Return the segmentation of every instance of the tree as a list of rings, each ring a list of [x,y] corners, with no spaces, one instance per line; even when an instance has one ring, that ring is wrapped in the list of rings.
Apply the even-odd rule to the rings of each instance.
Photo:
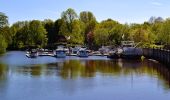
[[[96,26],[94,33],[94,38],[97,45],[115,45],[119,44],[119,41],[121,41],[121,37],[123,33],[121,32],[122,28],[121,27],[122,25],[115,21],[110,19],[103,21]]]
[[[155,23],[150,25],[151,30],[151,34],[149,34],[149,39],[150,37],[151,43],[161,44],[159,43],[161,43],[159,35],[160,33],[163,22],[157,22]]]
[[[156,17],[152,16],[149,20],[148,22],[151,24],[153,24],[157,22],[163,22],[165,20],[161,17]]]
[[[4,39],[5,38],[6,43],[10,43],[9,44],[11,43],[11,39],[10,28],[8,26],[8,18],[4,13],[0,12],[0,34],[3,35]]]
[[[88,44],[89,47],[93,46],[94,36],[94,30],[97,22],[95,17],[92,12],[86,11],[84,11],[80,13],[80,21],[82,21],[84,23],[85,27],[84,33],[85,41],[84,40],[85,44]]]
[[[166,20],[162,25],[162,26],[158,35],[159,39],[158,39],[161,43],[162,44],[170,44],[170,26],[169,28],[170,24],[170,19],[166,19]]]
[[[148,28],[143,26],[143,25],[138,24],[135,24],[131,25],[131,31],[130,29],[131,36],[132,36],[134,41],[138,43],[139,42],[148,42],[148,38],[149,30]]]
[[[29,44],[26,42],[30,42],[29,41],[27,37],[27,32],[25,32],[29,30],[29,22],[27,21],[19,21],[15,23],[11,26],[10,31],[11,29],[12,40],[12,44],[10,46],[11,49],[14,49],[23,48],[25,44]]]
[[[0,12],[0,28],[7,26],[8,26],[8,18],[4,13]]]
[[[67,11],[62,12],[61,18],[63,19],[66,24],[66,27],[70,34],[71,32],[72,34],[73,28],[73,22],[76,18],[77,20],[77,15],[75,11],[73,10],[75,9],[70,8],[66,10]]]
[[[11,44],[12,42],[12,36],[10,30],[11,29],[7,26],[4,27],[0,29],[0,34],[4,36],[2,37],[4,37],[7,44]]]
[[[29,30],[28,31],[26,27],[27,32],[25,33],[28,33],[28,37],[31,41],[30,42],[31,44],[29,45],[40,45],[41,47],[46,45],[47,43],[47,39],[46,35],[47,33],[41,22],[37,20],[34,20],[30,22],[29,26]]]
[[[67,40],[71,43],[76,44],[84,44],[84,37],[83,33],[84,31],[84,27],[82,22],[78,20],[74,20],[73,24],[73,28],[72,33],[70,36],[70,40]]]
[[[62,13],[60,22],[61,24],[59,33],[60,35],[64,35],[66,38],[69,37],[68,42],[72,44],[83,44],[84,40],[84,34],[83,36],[84,27],[83,23],[77,19],[77,15],[75,11],[72,9],[70,8],[68,9]]]
[[[0,12],[0,39],[2,39],[2,43],[0,44],[2,48],[1,50],[4,51],[9,44],[10,44],[11,47],[16,48],[22,48],[26,46],[34,45],[38,45],[42,47],[46,45],[48,43],[49,45],[53,45],[60,42],[64,43],[66,42],[72,44],[76,44],[87,45],[90,49],[94,47],[96,50],[96,47],[103,45],[120,45],[121,41],[124,40],[132,40],[139,43],[146,44],[156,44],[154,43],[169,44],[170,42],[170,19],[164,20],[163,18],[159,17],[151,17],[148,22],[144,22],[143,24],[121,24],[118,22],[111,19],[108,19],[103,21],[99,23],[97,22],[95,17],[92,12],[88,11],[84,11],[79,14],[79,19],[74,9],[70,8],[62,12],[61,17],[59,20],[58,18],[55,22],[51,21],[53,20],[47,19],[41,22],[40,20],[25,21],[14,23],[9,29],[8,24],[8,18],[5,14]]]
[[[94,34],[95,44],[99,46],[107,45],[108,41],[108,37],[109,35],[107,30],[103,28],[97,28],[94,33],[96,34]]]
[[[11,37],[10,30],[8,26],[8,18],[4,13],[0,12],[0,41],[1,39],[0,46],[0,54],[1,54],[5,52],[7,47],[9,46],[7,45],[11,43]]]
[[[116,26],[112,28],[109,32],[109,38],[108,39],[110,43],[108,44],[113,45],[120,45],[121,42],[123,38],[121,37],[125,34],[126,36],[126,33],[123,32],[125,32],[123,28],[124,28],[123,25],[119,24],[116,24],[118,25],[114,25]]]
[[[47,32],[48,44],[52,44],[53,43],[57,41],[55,40],[57,35],[55,31],[55,25],[54,27],[55,24],[52,20],[48,19],[47,19],[43,21],[44,27],[45,28]]]
[[[60,35],[64,33],[68,33],[64,31],[64,28],[65,28],[65,23],[63,19],[58,19],[54,22],[54,32],[55,32],[55,34]],[[67,28],[65,30],[67,30]],[[64,26],[64,27],[63,26]],[[63,29],[62,29],[63,28]]]
[[[123,41],[133,40],[132,39],[132,38],[130,34],[130,28],[128,24],[127,23],[125,24],[121,24],[121,33],[122,37],[121,35]]]
[[[46,30],[43,25],[41,21],[35,20],[30,21],[28,22],[29,21],[18,22],[12,25],[11,30],[11,31],[13,38],[12,48],[16,49],[19,48],[24,48],[25,46],[29,46],[36,45],[41,46],[41,47],[46,45],[47,43],[47,38],[46,34],[47,34]]]

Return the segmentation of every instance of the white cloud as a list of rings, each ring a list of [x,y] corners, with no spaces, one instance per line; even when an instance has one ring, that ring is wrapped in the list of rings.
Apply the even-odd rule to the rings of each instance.
[[[162,6],[163,4],[159,2],[154,1],[150,3],[153,5],[156,6]]]

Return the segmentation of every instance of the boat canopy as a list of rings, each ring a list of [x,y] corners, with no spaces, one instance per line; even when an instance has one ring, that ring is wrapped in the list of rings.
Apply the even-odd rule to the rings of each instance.
[[[122,41],[121,44],[123,47],[134,47],[135,45],[134,41]]]

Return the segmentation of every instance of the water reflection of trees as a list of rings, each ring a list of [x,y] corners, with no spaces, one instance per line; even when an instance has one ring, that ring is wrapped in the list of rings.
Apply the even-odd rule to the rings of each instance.
[[[100,73],[100,74],[105,75],[122,76],[120,75],[128,76],[132,74],[137,75],[146,75],[152,77],[157,77],[168,89],[170,86],[170,72],[168,68],[158,63],[153,62],[146,60],[142,62],[142,61],[127,60],[111,61],[108,60],[104,61],[96,61],[91,60],[87,61],[83,61],[85,62],[85,65],[80,63],[83,63],[80,61],[72,61],[64,62],[64,63],[61,69],[60,74],[64,79],[74,78],[83,77],[95,77],[96,73]]]
[[[61,69],[60,74],[63,78],[67,79],[68,78],[86,77],[93,77],[97,74],[95,73],[100,73],[102,75],[112,75],[116,76],[127,75],[131,75],[133,73],[137,74],[141,74],[146,73],[155,74],[153,73],[152,73],[152,69],[151,69],[143,63],[140,61],[134,61],[130,60],[126,61],[127,60],[113,61],[108,60],[104,61],[98,61],[88,60],[90,61],[85,61],[85,65],[81,64],[81,61],[72,61],[64,62],[64,63]],[[150,69],[151,71],[149,71]]]
[[[165,66],[161,66],[161,65],[157,63],[153,63],[153,62],[147,60],[142,62],[142,61],[123,60],[121,61],[92,61],[94,60],[86,61],[78,61],[74,60],[72,61],[68,61],[63,63],[63,66],[60,67],[60,75],[64,78],[68,78],[85,77],[93,77],[98,73],[105,75],[105,74],[121,76],[119,75],[131,75],[132,73],[140,75],[145,74],[152,76],[162,74],[160,75],[166,74],[161,70],[164,69],[165,71],[166,67]],[[170,73],[168,69],[166,73]],[[80,63],[85,62],[85,65]],[[163,68],[159,70],[158,68]],[[169,75],[167,74],[164,76]]]
[[[164,65],[157,63],[152,63],[152,66],[151,63],[147,62],[145,62],[147,65],[152,67],[152,68],[155,72],[156,73],[158,78],[160,79],[158,80],[162,80],[162,82],[165,87],[165,89],[169,89],[170,87],[170,69],[168,67],[170,66],[166,66],[166,68]]]
[[[68,61],[55,63],[51,64],[43,65],[36,65],[24,67],[20,67],[18,71],[18,72],[26,74],[29,74],[33,76],[47,75],[60,76],[64,79],[70,79],[83,78],[94,77],[98,74],[105,76],[105,75],[116,76],[120,76],[125,75],[123,76],[138,75],[146,75],[152,77],[157,77],[168,89],[170,86],[170,72],[166,67],[161,65],[162,64],[152,62],[147,60],[143,61],[131,60],[101,60],[97,61],[93,60],[70,60]],[[0,76],[1,74],[6,72],[3,72],[4,68],[2,66],[1,69]]]
[[[42,65],[33,65],[31,66],[22,66],[17,68],[17,72],[27,75],[36,76],[40,76],[42,73]]]
[[[0,80],[3,80],[7,78],[7,74],[8,70],[7,66],[3,65],[5,64],[0,64]]]

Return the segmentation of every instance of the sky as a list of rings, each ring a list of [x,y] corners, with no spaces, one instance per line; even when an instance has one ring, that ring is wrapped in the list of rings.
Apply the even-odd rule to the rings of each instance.
[[[12,24],[18,21],[32,20],[34,19],[38,20],[51,19],[55,21],[56,20],[61,17],[61,13],[69,8],[73,8],[76,12],[78,14],[82,11],[91,11],[99,22],[106,19],[110,18],[114,20],[118,21],[121,23],[143,23],[144,21],[148,21],[151,16],[161,17],[165,19],[166,18],[170,17],[170,0],[0,0],[0,12],[2,12],[6,14],[9,18],[9,23]]]

